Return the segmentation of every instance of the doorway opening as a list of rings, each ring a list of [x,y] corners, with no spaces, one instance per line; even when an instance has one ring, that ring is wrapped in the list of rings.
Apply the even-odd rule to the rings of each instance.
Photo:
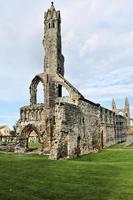
[[[32,130],[28,138],[28,142],[27,140],[28,144],[27,145],[28,151],[33,151],[38,150],[39,146],[39,142],[38,135],[36,132],[36,131],[33,130],[33,132]]]
[[[21,137],[26,139],[25,141],[26,151],[31,152],[38,151],[40,148],[40,139],[39,134],[36,128],[36,127],[33,126],[35,125],[30,124],[26,126],[23,130],[21,134]]]

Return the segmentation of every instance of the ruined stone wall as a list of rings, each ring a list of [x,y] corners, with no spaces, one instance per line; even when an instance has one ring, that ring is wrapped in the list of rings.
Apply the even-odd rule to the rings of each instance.
[[[62,103],[60,98],[60,102],[56,104],[55,115],[55,119],[54,136],[52,142],[52,147],[51,151],[50,158],[55,159],[64,158],[64,157],[68,158],[72,158],[81,155],[94,151],[94,149],[99,149],[100,147],[99,133],[100,127],[99,115],[99,111],[98,107],[94,104],[93,106],[88,104],[87,102],[81,101],[79,106],[65,102],[65,98],[63,98],[63,102]],[[68,101],[67,97],[66,100]]]
[[[0,151],[7,152],[23,153],[25,153],[27,151],[28,147],[28,139],[27,137],[13,136],[15,137],[11,136],[0,136]]]
[[[101,137],[103,137],[103,148],[115,144],[116,140],[115,142],[115,113],[114,113],[111,111],[105,108],[101,107],[101,121],[100,130],[100,134],[102,134]]]
[[[95,112],[90,112],[89,107],[86,106],[88,105],[82,105],[83,101],[81,104],[81,107],[76,105],[63,102],[56,105],[55,116],[55,123],[54,136],[52,142],[52,147],[51,151],[50,158],[55,159],[64,158],[64,157],[68,158],[72,158],[78,156],[76,155],[81,155],[86,154],[92,151],[97,148],[99,148],[99,140],[98,136],[99,132],[99,121],[97,116]]]
[[[126,135],[126,122],[124,117],[120,116],[116,116],[115,113],[110,110],[104,108],[99,105],[84,99],[85,100],[80,100],[78,105],[73,104],[69,102],[67,97],[65,103],[65,98],[59,98],[57,105],[56,103],[55,116],[54,135],[52,140],[52,144],[50,158],[53,159],[67,158],[71,158],[91,152],[95,151],[97,149],[101,149],[110,146],[119,142],[125,141]]]

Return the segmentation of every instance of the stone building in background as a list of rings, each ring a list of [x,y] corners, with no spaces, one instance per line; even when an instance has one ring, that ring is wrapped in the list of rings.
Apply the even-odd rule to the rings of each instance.
[[[24,148],[26,150],[27,145],[25,143],[26,139],[22,142],[23,138],[28,138],[33,130],[36,132],[38,136],[41,148],[40,151],[45,154],[49,154],[50,159],[72,158],[80,155],[87,154],[90,152],[107,147],[116,143],[125,141],[127,132],[127,118],[116,113],[114,109],[112,111],[100,106],[100,105],[85,99],[81,93],[68,81],[64,77],[64,57],[62,53],[61,32],[61,20],[60,11],[57,12],[52,2],[50,9],[45,13],[44,22],[44,34],[43,43],[45,51],[44,71],[40,74],[36,75],[33,79],[30,86],[30,105],[20,108],[20,118],[17,124],[17,135],[21,137],[20,148]],[[44,92],[44,103],[40,104],[37,103],[37,87],[40,82],[42,83]],[[64,88],[68,91],[69,96],[63,96],[62,92]]]
[[[127,121],[127,126],[130,127],[131,123],[130,112],[130,108],[128,100],[128,99],[126,96],[124,108],[117,108],[114,98],[112,101],[112,111],[116,113],[117,115],[121,115],[125,117]]]

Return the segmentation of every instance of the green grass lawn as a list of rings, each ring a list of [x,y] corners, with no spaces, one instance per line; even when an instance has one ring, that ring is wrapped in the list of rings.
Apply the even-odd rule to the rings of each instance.
[[[60,161],[52,161],[43,156],[27,155],[0,154],[0,200],[133,200],[133,150],[123,149],[120,151],[118,147],[115,149],[110,149],[104,150],[98,153],[89,155],[83,156],[74,160]]]

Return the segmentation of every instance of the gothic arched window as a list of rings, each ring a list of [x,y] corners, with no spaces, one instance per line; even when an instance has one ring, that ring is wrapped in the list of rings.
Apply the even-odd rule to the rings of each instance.
[[[38,86],[37,84],[37,103],[44,103],[44,88],[42,82],[39,82]]]
[[[45,99],[43,98],[45,98],[44,89],[44,81],[38,76],[36,76],[32,81],[31,85],[30,86],[30,102],[31,104],[44,103]]]

